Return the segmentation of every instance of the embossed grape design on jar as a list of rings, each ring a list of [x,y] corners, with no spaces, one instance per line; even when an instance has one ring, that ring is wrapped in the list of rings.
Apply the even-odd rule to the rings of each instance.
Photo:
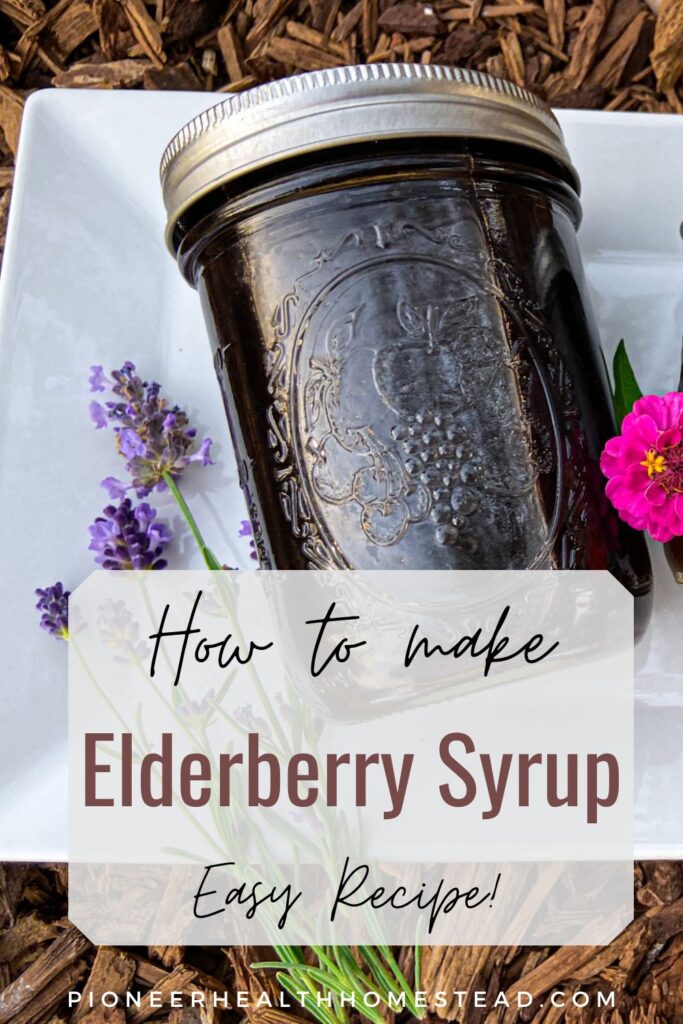
[[[301,75],[232,96],[192,121],[173,139],[161,160],[169,243],[187,280],[200,292],[262,566],[282,568],[609,568],[640,600],[643,618],[652,575],[644,540],[621,523],[605,499],[597,457],[615,427],[576,240],[580,214],[578,180],[553,113],[531,94],[507,82],[459,69],[397,64],[350,67]]]

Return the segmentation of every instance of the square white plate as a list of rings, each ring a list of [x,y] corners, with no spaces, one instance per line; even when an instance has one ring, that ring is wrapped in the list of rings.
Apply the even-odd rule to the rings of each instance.
[[[0,284],[0,476],[3,488],[0,523],[3,546],[0,708],[0,859],[66,859],[66,646],[39,631],[33,590],[61,578],[71,589],[93,569],[86,527],[107,501],[98,480],[121,469],[107,433],[92,430],[88,417],[88,367],[95,362],[111,368],[133,358],[142,373],[161,381],[168,392],[216,442],[216,468],[192,470],[186,478],[194,511],[215,551],[233,565],[250,565],[248,541],[237,538],[244,509],[197,295],[184,283],[163,244],[164,215],[158,180],[158,160],[167,141],[182,124],[213,101],[205,94],[49,90],[30,97],[24,119],[5,258]],[[607,357],[624,336],[645,389],[662,391],[677,385],[683,318],[680,169],[683,165],[683,120],[672,116],[562,112],[560,116],[584,187],[581,245]],[[683,763],[683,679],[679,670],[683,598],[656,550],[657,596],[655,622],[638,655],[636,839],[639,856],[683,856],[683,813],[679,810]],[[173,562],[187,568],[200,564],[190,544],[184,540]],[[169,502],[167,517],[179,519]]]

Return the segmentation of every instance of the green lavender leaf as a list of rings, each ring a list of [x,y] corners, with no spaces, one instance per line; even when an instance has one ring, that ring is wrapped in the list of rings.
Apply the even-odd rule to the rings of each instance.
[[[362,1005],[366,992],[377,992],[385,1007],[391,1007],[391,999],[397,999],[404,993],[406,1010],[418,1019],[424,1017],[424,1011],[417,1007],[412,990],[395,960],[390,948],[385,946],[356,946],[361,961],[357,962],[349,946],[310,946],[318,961],[317,966],[306,963],[300,948],[289,946],[274,946],[275,951],[281,960],[260,962],[250,965],[255,969],[276,969],[278,981],[290,994],[306,990],[312,995],[340,997],[350,994],[356,997],[361,1005],[356,1005],[355,1012],[373,1024],[384,1024],[383,1016],[376,1008]],[[308,1007],[320,1024],[350,1024],[350,1018],[345,1008],[334,999],[333,1008]]]
[[[221,563],[213,553],[206,545],[202,545],[200,549],[205,563],[210,570],[222,570],[223,566]]]
[[[614,357],[613,366],[614,385],[613,400],[614,412],[619,428],[625,416],[630,413],[635,402],[642,397],[642,392],[638,384],[626,350],[623,338],[619,343]]]
[[[211,570],[222,570],[222,565],[205,542],[197,524],[176,482],[169,472],[164,472],[163,477],[183,516],[198,547],[207,568]]]

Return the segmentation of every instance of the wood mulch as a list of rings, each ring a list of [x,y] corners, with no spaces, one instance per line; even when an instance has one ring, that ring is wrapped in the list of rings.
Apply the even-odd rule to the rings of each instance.
[[[220,1000],[241,989],[253,1004],[264,991],[273,1002],[277,991],[271,974],[252,972],[249,964],[272,956],[266,949],[249,947],[219,948],[149,947],[122,950],[90,944],[66,919],[66,866],[58,865],[33,866],[0,864],[0,1024],[143,1024],[147,1021],[172,1024],[305,1024],[306,1011],[246,1010],[222,1009]],[[683,864],[674,862],[639,863],[635,869],[636,918],[608,947],[525,948],[521,947],[426,947],[423,952],[421,988],[432,995],[427,1024],[449,1021],[472,1024],[683,1024]],[[128,991],[143,993],[138,1008],[102,1007],[102,993],[121,995]],[[468,992],[460,1007],[454,997],[445,1009],[436,1005],[435,992]],[[204,992],[206,1007],[168,1006],[171,992],[178,1003]],[[534,1003],[520,1011],[515,1006],[518,992],[530,993]],[[598,1007],[597,993],[605,995],[614,990],[614,1007]],[[570,1005],[573,993],[586,993],[590,1004],[584,1008]],[[404,971],[411,977],[412,949],[401,950]],[[488,992],[488,1008],[475,1006],[474,991]],[[81,1004],[68,1009],[68,992],[83,992]],[[499,992],[504,993],[512,1008],[490,1006]],[[386,1024],[409,1024],[405,1013],[400,1019],[388,1014]],[[567,1010],[551,1005],[550,993],[569,1004]],[[212,993],[218,994],[218,1008],[214,1011]]]
[[[3,242],[23,106],[27,96],[39,87],[185,89],[230,93],[282,75],[351,63],[385,61],[434,62],[480,69],[529,87],[557,106],[683,113],[683,0],[391,0],[0,0],[0,258]]]

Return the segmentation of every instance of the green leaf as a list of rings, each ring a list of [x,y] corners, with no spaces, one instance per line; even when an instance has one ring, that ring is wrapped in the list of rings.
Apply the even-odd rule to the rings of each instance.
[[[205,563],[210,570],[222,570],[223,566],[210,549],[206,545],[202,545],[200,549]]]
[[[170,473],[164,471],[163,476],[164,480],[175,500],[196,542],[206,566],[211,570],[222,570],[223,567],[211,550],[205,543],[198,526],[180,490],[176,481]]]
[[[642,397],[642,392],[638,384],[626,350],[623,338],[619,343],[614,358],[613,365],[614,387],[613,399],[614,411],[619,428],[625,416],[630,413],[635,402]]]

